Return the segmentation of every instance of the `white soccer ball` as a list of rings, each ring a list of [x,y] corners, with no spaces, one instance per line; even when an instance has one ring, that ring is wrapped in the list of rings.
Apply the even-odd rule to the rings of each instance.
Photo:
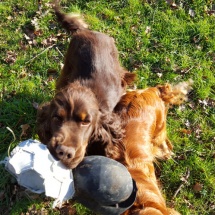
[[[20,143],[18,146],[14,148],[6,162],[5,168],[16,178],[18,183],[22,186],[35,193],[45,193],[45,195],[56,199],[55,200],[53,206],[54,207],[61,205],[63,201],[65,201],[72,198],[75,192],[74,189],[74,184],[72,170],[65,167],[61,162],[54,159],[45,145],[36,140],[30,139]]]

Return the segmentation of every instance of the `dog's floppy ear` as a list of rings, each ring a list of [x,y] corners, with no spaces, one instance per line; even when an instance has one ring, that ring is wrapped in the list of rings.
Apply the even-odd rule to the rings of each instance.
[[[50,103],[48,102],[46,103],[45,103],[40,106],[39,107],[37,111],[37,123],[36,121],[37,127],[37,132],[40,140],[43,144],[47,144],[49,141],[51,137],[50,126]]]
[[[106,157],[119,157],[120,155],[120,151],[122,146],[121,142],[124,136],[124,130],[122,127],[121,119],[120,118],[117,114],[113,113],[100,113],[100,119],[98,123],[95,128],[95,129],[90,141],[90,144],[92,148],[94,143],[98,144],[104,149]],[[114,152],[115,155],[113,155],[113,150]]]
[[[137,75],[135,73],[127,72],[129,71],[125,71],[124,70],[123,75],[121,82],[121,85],[126,88],[128,86],[132,86],[130,85],[134,84],[135,80],[137,79]]]

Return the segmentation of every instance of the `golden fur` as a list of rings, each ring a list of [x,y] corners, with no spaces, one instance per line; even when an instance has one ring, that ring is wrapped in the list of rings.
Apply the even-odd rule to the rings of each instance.
[[[159,85],[156,87],[151,87],[144,90],[139,90],[128,92],[122,97],[115,109],[115,112],[122,118],[125,131],[125,137],[122,142],[124,146],[124,151],[121,152],[121,157],[118,158],[118,161],[122,162],[128,169],[133,179],[136,181],[138,190],[136,200],[133,206],[124,213],[124,215],[177,215],[179,213],[173,209],[167,208],[165,201],[163,197],[155,174],[154,164],[155,158],[163,159],[167,159],[171,157],[173,147],[167,135],[166,126],[166,120],[168,109],[170,104],[179,104],[186,100],[186,95],[191,88],[190,86],[191,82],[183,82],[185,83],[173,87],[169,84],[163,85]]]

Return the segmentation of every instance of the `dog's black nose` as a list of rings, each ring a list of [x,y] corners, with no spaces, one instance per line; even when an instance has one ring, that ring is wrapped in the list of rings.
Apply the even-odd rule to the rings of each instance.
[[[56,149],[56,153],[58,158],[63,161],[65,161],[69,160],[73,158],[75,154],[75,150],[71,147],[66,146],[62,145],[58,145]]]

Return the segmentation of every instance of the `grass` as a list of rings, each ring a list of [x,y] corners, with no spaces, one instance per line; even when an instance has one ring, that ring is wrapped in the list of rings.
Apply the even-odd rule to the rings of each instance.
[[[170,4],[165,1],[115,0],[111,1],[107,0],[99,1],[76,0],[72,1],[62,0],[62,5],[65,11],[69,12],[73,11],[82,13],[92,29],[100,31],[114,37],[118,48],[122,65],[128,69],[138,74],[137,88],[142,88],[162,83],[177,83],[190,78],[194,80],[193,90],[189,96],[189,101],[180,107],[175,107],[170,110],[168,117],[168,134],[174,145],[175,154],[172,160],[160,162],[158,167],[162,184],[162,189],[168,205],[173,206],[184,215],[215,215],[215,209],[215,128],[215,15],[211,1],[201,0],[175,1],[176,6]],[[13,149],[20,141],[30,138],[38,138],[35,130],[36,110],[33,105],[49,100],[53,96],[55,87],[55,80],[63,62],[63,56],[67,49],[69,37],[56,22],[47,0],[41,1],[1,0],[0,7],[1,30],[0,35],[0,60],[1,64],[0,71],[0,157],[1,161],[7,154],[8,146],[13,140],[13,135],[6,127],[11,128],[17,138],[12,144]],[[0,214],[21,214],[32,213],[39,214],[43,209],[49,214],[59,214],[59,210],[54,210],[50,207],[52,200],[46,197],[27,195],[21,188],[17,188],[14,180],[4,169],[3,165],[0,165]],[[80,205],[76,203],[77,215],[92,214]],[[23,136],[21,125],[29,124],[29,128]]]

